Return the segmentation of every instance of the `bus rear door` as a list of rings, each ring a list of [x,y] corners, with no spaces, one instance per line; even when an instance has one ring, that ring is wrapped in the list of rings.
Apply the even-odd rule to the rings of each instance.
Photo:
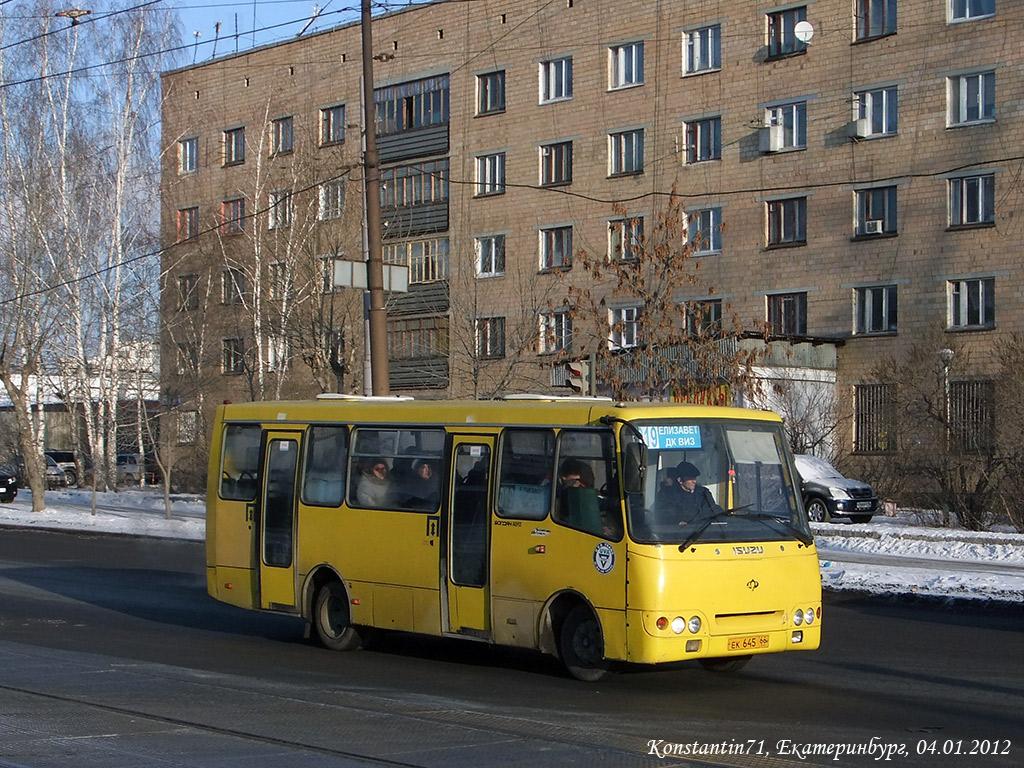
[[[449,504],[447,512],[447,561],[446,576],[448,620],[445,627],[449,632],[479,636],[490,636],[489,531],[488,501],[494,438],[488,436],[455,435],[452,445]]]
[[[295,605],[294,531],[298,462],[301,433],[294,431],[267,431],[262,471],[263,484],[258,515],[258,541],[260,585],[260,607],[270,609],[292,609]]]

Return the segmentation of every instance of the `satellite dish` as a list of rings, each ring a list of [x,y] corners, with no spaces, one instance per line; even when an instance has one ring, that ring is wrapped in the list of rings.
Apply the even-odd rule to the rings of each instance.
[[[794,33],[797,40],[804,44],[809,44],[814,34],[814,29],[811,23],[804,21],[799,21],[794,28]]]

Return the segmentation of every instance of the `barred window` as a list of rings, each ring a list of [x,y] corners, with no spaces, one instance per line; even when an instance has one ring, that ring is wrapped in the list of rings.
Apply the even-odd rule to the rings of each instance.
[[[385,169],[381,173],[381,203],[383,208],[392,209],[446,201],[448,197],[448,183],[449,161],[446,159],[406,165]]]
[[[383,260],[385,264],[409,267],[409,283],[421,283],[447,279],[449,274],[449,253],[450,247],[448,238],[428,238],[418,240],[395,243],[388,243],[383,246]]]
[[[890,385],[875,383],[871,384],[856,385],[854,389],[854,451],[859,452],[888,452],[896,449],[896,428],[894,408],[894,393]]]
[[[378,135],[389,135],[449,123],[449,75],[437,76],[377,89],[374,96],[376,104],[376,121]]]
[[[967,381],[950,381],[949,386],[949,428],[952,447],[959,451],[977,453],[990,453],[994,448],[994,405],[995,393],[994,382],[986,380],[969,380]]]
[[[388,335],[389,359],[396,360],[420,359],[442,357],[447,354],[447,324],[445,318],[429,317],[412,319],[394,320],[389,322]]]

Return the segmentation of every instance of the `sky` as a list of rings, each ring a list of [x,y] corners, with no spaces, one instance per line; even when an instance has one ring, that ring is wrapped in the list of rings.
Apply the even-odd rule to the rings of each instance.
[[[897,512],[895,517],[878,516],[867,524],[813,524],[824,589],[837,592],[864,592],[882,595],[916,595],[984,601],[998,600],[1024,604],[1024,534],[1004,532],[978,533],[936,528],[920,513]],[[0,526],[61,529],[195,540],[204,540],[205,508],[200,497],[176,496],[172,508],[171,519],[167,519],[161,492],[138,490],[98,494],[96,515],[91,512],[91,494],[88,490],[47,491],[47,509],[39,514],[31,511],[31,492],[22,489],[13,503],[0,505]]]
[[[214,57],[235,52],[237,35],[237,51],[293,38],[305,30],[305,34],[330,28],[359,18],[360,3],[356,0],[260,0],[245,2],[214,2],[210,0],[164,0],[166,7],[177,10],[181,19],[184,37],[183,43],[193,48],[187,57],[187,63],[204,61]],[[373,14],[380,13],[384,6],[379,0],[373,0]],[[389,5],[397,8],[405,4],[402,0]],[[316,7],[320,9],[319,17],[313,18]],[[217,21],[221,24],[218,34]]]

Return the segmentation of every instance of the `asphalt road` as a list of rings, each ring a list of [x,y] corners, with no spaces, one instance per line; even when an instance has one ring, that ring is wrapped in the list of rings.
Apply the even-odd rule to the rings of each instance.
[[[1024,610],[832,597],[826,603],[823,646],[819,651],[758,657],[739,674],[721,676],[684,663],[665,669],[627,668],[597,685],[566,679],[554,659],[475,643],[388,634],[367,650],[345,654],[328,652],[305,640],[299,620],[247,612],[217,603],[205,595],[202,546],[198,543],[0,530],[0,768],[275,766],[588,766],[676,765],[727,766],[1015,766],[1024,763]],[[839,749],[866,753],[832,760]]]

